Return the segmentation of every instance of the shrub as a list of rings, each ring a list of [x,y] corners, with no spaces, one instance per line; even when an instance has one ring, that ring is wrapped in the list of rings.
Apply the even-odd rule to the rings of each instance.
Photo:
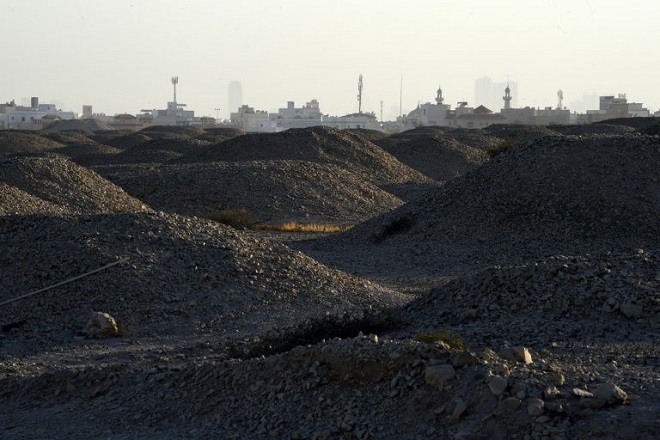
[[[434,331],[430,331],[418,334],[415,338],[416,341],[426,343],[444,342],[450,347],[456,349],[466,349],[466,344],[460,336],[452,334],[447,330],[442,331],[444,332],[439,333]]]
[[[255,224],[252,213],[246,209],[223,209],[223,210],[209,214],[207,218],[238,229],[246,229],[250,228]]]

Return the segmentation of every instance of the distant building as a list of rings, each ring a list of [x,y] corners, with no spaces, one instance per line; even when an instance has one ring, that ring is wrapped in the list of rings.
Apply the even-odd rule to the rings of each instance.
[[[244,105],[243,98],[242,86],[240,82],[236,81],[231,81],[228,86],[228,112],[235,112]]]
[[[57,119],[66,120],[75,119],[76,115],[72,112],[63,111],[59,109],[53,104],[40,104],[38,97],[32,97],[30,107],[22,106],[18,106],[13,102],[0,105],[0,129],[39,130],[53,121]]]
[[[599,110],[588,110],[586,114],[578,115],[577,122],[581,124],[585,124],[618,118],[639,117],[648,117],[651,115],[649,110],[643,107],[642,103],[629,103],[625,94],[619,94],[616,96],[612,95],[600,96],[599,101]]]
[[[510,103],[510,107],[517,107],[518,83],[511,81],[494,83],[490,77],[482,77],[475,80],[475,86],[474,101],[476,105],[482,105],[488,108],[495,109],[499,109],[502,102],[502,93],[505,88],[509,86],[512,99]]]
[[[271,120],[267,111],[254,110],[256,109],[247,105],[241,105],[237,112],[230,113],[230,120],[231,124],[241,128],[246,132],[259,132],[264,133],[271,132],[275,132],[275,125],[271,124]]]

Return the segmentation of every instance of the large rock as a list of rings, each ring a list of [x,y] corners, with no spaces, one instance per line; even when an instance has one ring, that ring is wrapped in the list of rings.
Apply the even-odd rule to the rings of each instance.
[[[84,333],[91,338],[103,338],[120,336],[120,332],[116,321],[112,316],[107,313],[101,312],[92,312],[85,328]]]

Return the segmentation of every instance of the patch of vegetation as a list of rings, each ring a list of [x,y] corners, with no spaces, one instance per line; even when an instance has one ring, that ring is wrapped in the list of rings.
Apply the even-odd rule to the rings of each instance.
[[[251,212],[246,209],[225,209],[212,213],[207,216],[210,219],[237,229],[247,229],[252,228],[255,223]]]
[[[415,222],[414,218],[408,214],[394,220],[388,224],[379,232],[373,235],[373,239],[377,244],[392,236],[396,235],[401,234],[410,230],[414,226]]]
[[[500,144],[486,151],[491,159],[496,156],[506,151],[513,149],[519,145],[513,138],[508,138],[503,140]]]
[[[463,339],[459,336],[451,333],[447,330],[442,331],[444,332],[440,332],[431,331],[425,332],[418,334],[415,338],[416,341],[424,343],[428,343],[443,342],[452,348],[457,349],[464,349],[467,347]]]
[[[294,222],[290,222],[288,223],[272,225],[268,224],[258,224],[254,226],[254,229],[265,231],[290,232],[301,232],[324,233],[337,233],[345,231],[353,227],[353,225],[343,225],[321,224],[305,224]]]

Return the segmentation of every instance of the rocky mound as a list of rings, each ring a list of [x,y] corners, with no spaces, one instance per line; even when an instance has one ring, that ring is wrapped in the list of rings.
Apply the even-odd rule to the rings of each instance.
[[[294,129],[275,134],[248,134],[212,146],[186,156],[184,161],[191,162],[240,161],[265,160],[301,160],[313,162],[335,164],[357,174],[362,178],[379,186],[411,183],[418,184],[429,184],[432,180],[401,163],[374,144],[354,134],[323,127],[315,127],[306,129]]]
[[[74,130],[75,131],[81,131],[89,133],[94,133],[95,131],[106,130],[112,130],[111,126],[96,119],[83,119],[81,120],[56,120],[41,129],[44,132],[57,132]]]
[[[128,337],[150,336],[192,338],[205,334],[226,340],[258,335],[284,328],[294,327],[309,320],[323,320],[330,316],[340,319],[357,319],[367,313],[399,304],[404,297],[394,292],[323,266],[313,260],[282,245],[254,238],[214,222],[163,214],[137,214],[133,213],[70,217],[14,216],[0,218],[4,250],[0,263],[3,275],[0,281],[1,302],[120,261],[120,264],[76,281],[75,285],[57,287],[35,298],[15,302],[0,308],[0,323],[27,320],[26,329],[37,339],[34,343],[71,343],[78,332],[83,332],[89,312],[102,310],[115,317]]]
[[[204,134],[195,137],[196,139],[215,143],[220,142],[240,136],[244,135],[246,133],[241,129],[233,127],[214,127],[204,129]]]
[[[484,130],[454,129],[444,133],[448,137],[471,147],[487,151],[498,147],[505,140]]]
[[[552,129],[564,135],[586,136],[597,135],[621,135],[634,133],[638,133],[638,130],[627,125],[610,123],[606,124],[603,123],[599,124],[571,125],[552,126]]]
[[[255,161],[251,162],[221,162],[147,166],[133,165],[98,167],[95,170],[153,208],[168,212],[205,217],[223,209],[247,209],[254,214],[254,220],[262,222],[288,222],[355,223],[400,206],[402,201],[352,173],[335,165],[298,161]]]
[[[12,196],[4,196],[0,212],[4,214],[23,213],[40,213],[45,208],[47,213],[53,213],[53,206],[58,206],[57,212],[69,214],[138,211],[148,210],[142,202],[128,195],[120,188],[106,180],[94,172],[57,155],[45,156],[8,156],[0,159],[0,182],[9,187],[14,187],[11,191]]]
[[[45,214],[64,214],[69,211],[63,206],[43,200],[16,187],[0,182],[0,216],[9,215],[27,215],[36,213]]]
[[[384,150],[391,154],[403,163],[433,179],[441,181],[447,181],[474,169],[484,163],[489,157],[485,151],[468,146],[441,134],[437,135],[417,135],[407,138],[393,136],[380,142]]]
[[[620,125],[630,127],[634,129],[638,132],[643,132],[647,129],[651,127],[656,126],[660,123],[660,117],[630,117],[628,118],[620,118],[610,119],[594,123],[593,125]]]
[[[153,126],[147,127],[138,132],[153,138],[177,136],[178,137],[188,137],[188,138],[200,136],[206,134],[205,130],[199,127],[183,126],[168,126],[157,125]]]
[[[355,134],[370,142],[377,143],[381,140],[390,136],[388,134],[380,131],[368,129],[364,129],[360,128],[361,129],[348,129],[344,131]]]
[[[6,130],[0,130],[0,154],[30,153],[52,151],[56,150],[62,147],[61,143],[48,139],[36,132],[28,131]]]
[[[111,163],[121,164],[136,163],[163,163],[173,161],[181,158],[188,154],[193,154],[208,147],[211,143],[206,141],[185,137],[168,137],[167,135],[141,142],[126,148],[121,153],[111,157]]]
[[[452,181],[424,197],[387,214],[364,223],[337,238],[339,247],[365,243],[365,253],[374,256],[383,267],[393,267],[387,260],[388,255],[402,255],[403,270],[449,273],[469,267],[524,261],[558,253],[570,253],[578,255],[586,249],[592,251],[622,247],[656,247],[659,243],[660,187],[653,176],[660,161],[659,140],[651,137],[630,135],[586,138],[565,137],[549,137],[511,150],[498,156],[473,172]]]
[[[506,124],[493,124],[483,129],[484,131],[502,139],[510,140],[518,144],[529,141],[534,141],[534,140],[549,136],[559,136],[560,134],[551,127],[528,125]]]

